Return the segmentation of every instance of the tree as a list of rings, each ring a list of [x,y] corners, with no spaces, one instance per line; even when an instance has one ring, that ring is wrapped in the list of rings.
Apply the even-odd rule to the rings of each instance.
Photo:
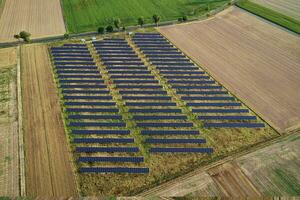
[[[113,26],[110,25],[106,27],[106,31],[110,33],[113,32]]]
[[[144,18],[143,17],[139,17],[138,19],[138,23],[142,28],[144,24]]]
[[[207,6],[206,10],[209,11],[210,11],[210,5],[211,4],[207,3]]]
[[[153,14],[153,19],[154,23],[158,26],[158,24],[160,20],[160,16],[159,16],[155,14],[154,16]]]
[[[183,20],[182,16],[181,18],[180,16],[178,19],[178,22],[182,22]]]
[[[30,42],[30,38],[31,34],[25,31],[21,31],[19,34],[20,38],[21,38],[26,42]]]
[[[120,28],[121,20],[118,18],[114,20],[114,24],[115,26],[119,31]]]
[[[124,25],[122,28],[122,31],[126,32],[124,31],[126,31],[126,27]]]
[[[64,35],[64,39],[69,39],[70,37],[69,33],[65,33]]]
[[[182,17],[183,21],[187,21],[188,19],[189,18],[185,15]]]
[[[20,39],[20,35],[19,34],[15,34],[17,35],[14,35],[14,38],[19,40]]]
[[[105,30],[105,28],[103,27],[99,27],[98,30],[99,35],[100,34],[104,34]]]

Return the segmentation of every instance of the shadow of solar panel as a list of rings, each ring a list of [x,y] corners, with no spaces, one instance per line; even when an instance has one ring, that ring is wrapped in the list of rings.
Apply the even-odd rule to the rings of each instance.
[[[81,162],[130,162],[135,163],[144,162],[144,158],[142,157],[79,157],[78,161]]]
[[[211,100],[215,101],[220,100],[235,100],[235,98],[234,97],[230,97],[226,96],[225,97],[221,96],[220,97],[216,96],[185,96],[180,98],[183,100]]]
[[[60,88],[76,88],[81,89],[85,88],[100,89],[106,88],[106,85],[61,85]]]
[[[110,96],[70,96],[66,95],[65,94],[64,99],[91,99],[106,100],[110,100],[113,98]]]
[[[115,120],[122,120],[122,116],[118,115],[69,115],[68,118],[71,119],[100,119]]]
[[[132,71],[127,70],[125,71],[121,71],[109,70],[109,73],[112,74],[150,74],[150,72],[148,71],[140,71],[142,70]]]
[[[168,147],[170,148],[164,147],[156,147],[154,148],[150,148],[149,152],[150,151],[152,153],[210,153],[208,154],[213,153],[213,149],[211,148],[176,148]]]
[[[137,168],[119,167],[83,167],[79,169],[80,173],[123,173],[136,174],[140,174],[149,173],[149,168]]]
[[[220,123],[204,123],[204,127],[207,128],[263,128],[266,126],[262,123],[241,123],[243,122],[235,123],[231,123],[223,122],[225,123],[218,122]]]
[[[133,83],[140,84],[148,84],[146,83],[154,84],[158,84],[158,81],[156,80],[114,80],[114,83],[119,84],[125,83],[129,84]]]
[[[202,103],[187,103],[187,106],[200,106],[215,107],[223,107],[230,106],[234,107],[236,106],[240,106],[243,104],[236,102],[226,102],[222,103],[224,102],[220,103],[219,102],[217,103],[206,103],[200,102]]]
[[[77,54],[63,53],[55,53],[51,55],[54,57],[82,57],[91,58],[91,55],[89,54]]]
[[[97,86],[105,88],[106,86],[104,85],[100,85],[104,83],[104,81],[102,80],[80,80],[72,79],[68,79],[66,80],[59,80],[60,83],[100,83],[98,84],[97,85]]]
[[[58,75],[58,78],[101,78],[100,75],[100,74],[96,75]]]
[[[227,91],[177,91],[177,94],[187,94],[191,95],[194,94],[209,95],[225,94],[229,94],[228,93]]]
[[[75,138],[73,142],[76,143],[134,143],[134,139],[132,138]]]
[[[171,79],[184,79],[182,80],[187,79],[187,80],[191,79],[209,79],[210,77],[205,75],[193,76],[180,76],[168,75],[164,75],[164,78]]]
[[[55,65],[95,65],[95,63],[93,62],[87,62],[89,61],[85,62],[81,61],[75,62],[67,62],[59,61],[55,61]]]
[[[169,80],[168,83],[173,84],[212,84],[217,83],[213,80],[202,80],[196,81],[180,80]]]
[[[181,113],[181,109],[129,109],[129,112],[134,113]]]
[[[183,66],[185,67],[179,66],[172,67],[164,66],[157,66],[156,68],[160,70],[170,70],[174,71],[181,70],[190,71],[195,70],[199,70],[199,68],[197,67],[187,66],[189,67]]]
[[[57,70],[56,72],[59,74],[99,74],[99,71],[95,70]]]
[[[216,89],[221,90],[222,88],[222,86],[217,86],[219,85],[215,86],[213,85],[197,86],[192,86],[188,85],[190,86],[176,85],[172,85],[172,88],[179,89]]]
[[[122,99],[125,100],[160,100],[158,101],[167,100],[171,100],[171,97],[167,96],[122,96]]]
[[[247,109],[192,109],[192,112],[199,113],[247,113],[250,111]]]
[[[88,153],[101,152],[112,152],[110,153],[117,152],[137,152],[139,151],[138,147],[76,147],[76,152],[84,152]]]
[[[176,106],[176,103],[170,102],[126,102],[126,106],[150,106],[148,107],[153,106]]]
[[[199,133],[199,131],[187,130],[142,130],[141,133],[143,135],[198,135]]]
[[[198,119],[203,120],[255,120],[258,118],[255,116],[198,116]]]
[[[165,94],[166,96],[167,92],[165,91],[151,91],[153,90],[149,91],[143,91],[135,90],[137,91],[132,90],[128,90],[130,91],[119,91],[120,94]]]
[[[62,93],[65,94],[109,94],[109,91],[105,90],[92,90],[94,91],[88,90],[63,90]]]
[[[133,119],[136,120],[186,120],[187,118],[186,116],[182,116],[176,115],[172,116],[168,115],[164,115],[160,116],[154,115],[149,116],[141,115],[137,115],[133,116]]]
[[[72,130],[72,134],[87,135],[93,134],[98,135],[129,135],[130,133],[130,131],[128,130]]]
[[[144,141],[147,143],[160,144],[190,144],[188,143],[193,144],[201,144],[206,143],[206,140],[204,139],[176,139],[178,138],[170,139],[160,139],[152,138],[148,138]]]
[[[163,87],[159,85],[118,85],[118,88],[127,88],[131,89],[135,88],[146,89],[160,89]]]
[[[69,106],[114,106],[117,104],[114,102],[64,102],[64,105]]]
[[[206,74],[205,73],[204,71],[191,71],[187,70],[175,71],[169,70],[171,71],[160,70],[160,73],[163,74],[200,74],[198,75],[202,74]]]
[[[76,57],[68,58],[54,57],[54,60],[57,61],[93,61],[93,58],[78,58]]]
[[[115,108],[100,108],[102,109],[98,108],[66,108],[66,111],[69,112],[89,112],[93,113],[98,112],[114,112],[118,113],[119,111],[119,109]]]
[[[57,66],[56,69],[70,69],[71,70],[76,69],[76,70],[80,69],[93,70],[97,70],[97,67],[95,66],[96,67],[84,66],[75,67],[75,68],[71,66]]]
[[[160,123],[157,122],[153,123],[137,123],[137,126],[140,127],[193,127],[193,123],[184,123],[186,122],[180,123],[170,123],[172,122]]]
[[[126,127],[126,124],[125,123],[117,122],[71,122],[70,121],[69,126],[86,127]]]

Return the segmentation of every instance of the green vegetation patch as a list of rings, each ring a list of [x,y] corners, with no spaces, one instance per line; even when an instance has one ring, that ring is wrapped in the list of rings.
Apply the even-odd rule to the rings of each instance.
[[[255,3],[251,2],[247,0],[243,0],[236,3],[237,6],[246,10],[252,13],[270,21],[276,24],[284,27],[290,30],[299,34],[300,34],[300,21],[297,20],[293,18],[280,13],[268,8],[262,6]]]
[[[299,196],[300,194],[300,185],[298,181],[293,175],[293,174],[288,172],[288,171],[283,169],[277,168],[276,170],[275,168],[273,175],[274,175],[273,180],[276,184],[281,186],[281,189],[285,191],[288,194],[292,196]]]
[[[62,0],[64,15],[67,24],[68,32],[75,33],[91,31],[96,31],[101,26],[113,25],[114,19],[121,18],[121,26],[138,25],[138,18],[143,17],[146,25],[148,23],[153,23],[152,15],[156,14],[160,16],[160,21],[165,21],[176,20],[180,17],[187,16],[190,18],[199,16],[211,10],[221,6],[229,2],[228,0],[109,0],[111,1],[103,0]]]

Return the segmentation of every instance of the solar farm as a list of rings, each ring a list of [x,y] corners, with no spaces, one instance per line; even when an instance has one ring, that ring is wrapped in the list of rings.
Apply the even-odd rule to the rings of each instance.
[[[68,43],[50,48],[57,85],[61,95],[63,110],[71,141],[82,193],[87,194],[126,195],[141,191],[148,185],[164,181],[164,177],[173,177],[185,171],[189,171],[201,163],[226,154],[218,145],[224,145],[230,152],[272,136],[276,133],[249,109],[201,68],[195,64],[159,33],[137,33],[133,36],[122,38],[108,38],[87,44]],[[241,145],[229,146],[250,134],[256,136],[249,141],[246,137]],[[224,143],[217,143],[230,133],[231,140]],[[117,182],[121,177],[124,183]],[[92,185],[102,185],[97,187]],[[105,193],[109,187],[109,192]]]

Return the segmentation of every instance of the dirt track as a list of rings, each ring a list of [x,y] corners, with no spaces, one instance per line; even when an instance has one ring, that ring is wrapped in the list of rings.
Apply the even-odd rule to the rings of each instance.
[[[47,46],[43,45],[30,45],[21,47],[21,66],[23,90],[22,94],[23,98],[23,113],[25,156],[25,164],[26,184],[27,196],[31,197],[42,196],[76,196],[77,194],[74,174],[73,174],[71,161],[65,134],[58,100],[52,75],[52,71],[48,53]]]
[[[212,19],[184,25],[178,25],[159,28],[159,31],[168,38],[178,47],[209,72],[214,77],[249,106],[276,129],[280,132],[284,132],[296,129],[300,127],[300,95],[299,91],[300,83],[300,38],[297,36],[265,22],[250,14],[234,7]]]
[[[66,32],[64,24],[62,12],[59,0],[10,0],[6,0],[0,20],[0,42],[4,42],[16,40],[13,37],[13,36],[23,30],[30,32],[32,34],[32,38],[37,38],[54,35],[61,35]]]

